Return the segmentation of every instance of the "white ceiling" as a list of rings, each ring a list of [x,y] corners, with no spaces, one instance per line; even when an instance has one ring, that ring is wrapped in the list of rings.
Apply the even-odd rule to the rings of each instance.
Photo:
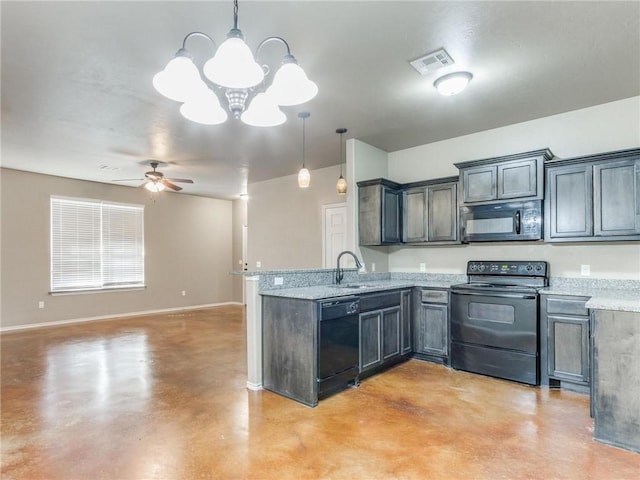
[[[307,73],[319,86],[319,95],[307,104],[284,109],[289,119],[283,126],[261,129],[231,119],[221,126],[203,126],[184,119],[178,112],[179,105],[159,95],[151,85],[152,76],[172,58],[186,34],[199,29],[221,43],[232,24],[232,1],[128,2],[1,1],[2,167],[109,183],[116,178],[141,178],[150,158],[164,162],[166,176],[195,179],[194,185],[184,185],[183,193],[235,199],[250,183],[296,173],[301,163],[301,122],[296,113],[308,110],[306,164],[311,170],[339,163],[339,127],[349,128],[345,138],[356,138],[388,152],[620,99],[640,95],[640,2],[545,2],[326,1],[322,2],[239,2],[239,26],[252,50],[268,35],[283,36]],[[431,84],[440,75],[458,70],[468,70],[475,76],[468,89],[458,96],[440,97]],[[457,63],[428,76],[422,77],[407,63],[443,46]],[[212,53],[212,47],[196,37],[186,45],[200,66]],[[268,55],[284,55],[275,43]]]

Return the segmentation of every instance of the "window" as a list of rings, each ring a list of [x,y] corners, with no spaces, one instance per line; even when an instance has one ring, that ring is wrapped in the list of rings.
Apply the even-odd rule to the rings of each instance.
[[[73,291],[139,287],[144,287],[144,241],[143,206],[112,203],[95,200],[75,199],[51,196],[51,293]]]

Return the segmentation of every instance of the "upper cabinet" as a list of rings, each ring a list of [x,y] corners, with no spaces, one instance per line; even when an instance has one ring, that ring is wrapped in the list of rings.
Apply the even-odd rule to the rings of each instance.
[[[359,212],[359,245],[369,246],[388,245],[399,244],[402,240],[402,194],[401,185],[384,179],[376,179],[362,182],[358,182]]]
[[[457,177],[448,177],[440,179],[405,185],[403,204],[404,216],[403,242],[410,244],[439,243],[458,243]]]
[[[545,224],[545,242],[577,241],[599,241],[636,240],[640,239],[640,149],[633,149],[570,159],[547,162],[546,167]]]
[[[454,164],[460,171],[460,204],[492,203],[515,199],[542,199],[544,192],[544,162],[552,158],[552,153],[547,149],[532,151],[506,156],[459,163]]]

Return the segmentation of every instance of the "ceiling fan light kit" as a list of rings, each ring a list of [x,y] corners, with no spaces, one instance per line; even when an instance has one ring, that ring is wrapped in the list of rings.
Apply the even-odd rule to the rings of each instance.
[[[286,121],[286,117],[279,107],[299,105],[313,99],[318,93],[318,86],[309,79],[292,54],[289,45],[283,38],[275,36],[266,38],[257,46],[255,58],[244,40],[244,36],[238,26],[238,1],[234,0],[234,25],[227,35],[227,39],[217,48],[214,56],[204,64],[203,72],[208,82],[203,79],[191,56],[186,49],[187,40],[196,36],[208,39],[216,49],[216,45],[210,36],[201,32],[191,32],[184,38],[182,46],[163,70],[153,77],[154,88],[165,97],[183,103],[180,112],[185,118],[198,123],[213,125],[225,122],[228,117],[213,89],[223,90],[228,102],[228,108],[234,117],[249,125],[265,127],[280,125]],[[269,87],[265,86],[265,75],[269,75],[269,67],[256,62],[263,46],[271,42],[283,44],[287,52]]]

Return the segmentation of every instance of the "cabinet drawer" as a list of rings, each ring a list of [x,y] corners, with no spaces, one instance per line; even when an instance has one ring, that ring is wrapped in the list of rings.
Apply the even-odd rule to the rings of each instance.
[[[546,312],[549,314],[562,314],[573,315],[588,316],[589,312],[585,305],[585,304],[589,297],[546,297]]]
[[[448,303],[448,291],[444,290],[433,290],[423,289],[422,292],[422,300],[421,298],[422,303],[444,303],[444,304]]]
[[[364,295],[360,295],[360,312],[364,312],[399,306],[400,304],[400,292],[396,289],[395,291],[376,294]]]

